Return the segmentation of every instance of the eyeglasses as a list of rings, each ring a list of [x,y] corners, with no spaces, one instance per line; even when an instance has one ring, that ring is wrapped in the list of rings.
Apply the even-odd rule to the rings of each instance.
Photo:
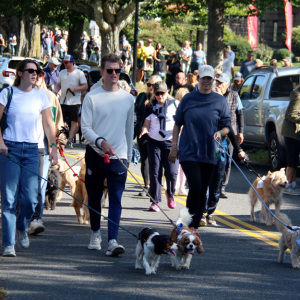
[[[155,96],[162,96],[166,93],[164,92],[157,92],[156,91]]]
[[[106,69],[107,73],[110,74],[111,74],[115,71],[116,74],[120,74],[121,70],[122,69]]]
[[[42,74],[43,72],[41,70],[37,69],[33,69],[29,68],[30,69],[24,69],[23,72],[28,71],[29,74],[33,74],[34,72],[38,75]]]

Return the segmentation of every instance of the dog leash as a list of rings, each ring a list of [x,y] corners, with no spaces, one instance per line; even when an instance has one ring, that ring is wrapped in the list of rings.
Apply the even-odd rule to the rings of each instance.
[[[79,163],[80,162],[85,158],[83,157],[78,160],[73,164],[71,164],[71,166],[72,168]],[[68,170],[72,169],[71,168],[68,168],[62,172],[58,172],[61,174],[62,174],[66,173]]]
[[[63,158],[66,163],[73,173],[73,176],[78,178],[78,179],[84,183],[85,183],[85,180],[83,178],[79,177],[79,175],[74,171],[72,167],[68,162],[66,158],[62,149],[63,148],[59,148],[59,152],[60,154]],[[68,169],[64,171],[64,172],[68,170]]]
[[[35,175],[54,186],[77,201],[84,205],[88,208],[104,218],[108,221],[109,221],[116,225],[120,228],[122,229],[136,238],[139,239],[138,235],[125,228],[119,224],[118,224],[109,218],[105,216],[93,208],[83,202],[66,191],[57,186],[56,184],[48,180],[36,173],[24,166],[20,163],[15,161],[9,157],[9,156],[2,153],[0,153],[0,155],[2,155],[4,156],[12,162],[16,164],[25,169],[31,173]]]
[[[259,194],[247,177],[244,173],[239,167],[235,161],[230,155],[216,138],[214,138],[215,142],[217,143],[219,147],[219,151],[222,151],[222,153],[226,153],[226,154],[231,160],[249,184],[252,188],[262,203],[265,207],[271,214],[273,217],[287,228],[290,230],[295,231],[296,231],[294,228],[288,225],[278,218],[269,208]]]
[[[149,196],[152,203],[158,206],[161,211],[164,215],[176,229],[177,226],[174,223],[168,216],[165,212],[158,204],[149,193],[139,182],[133,174],[120,158],[115,154],[114,156],[117,158],[130,174],[135,180],[138,184],[143,190],[146,194],[148,196]],[[105,161],[105,160],[109,159],[109,155],[108,154],[104,154],[104,163]]]

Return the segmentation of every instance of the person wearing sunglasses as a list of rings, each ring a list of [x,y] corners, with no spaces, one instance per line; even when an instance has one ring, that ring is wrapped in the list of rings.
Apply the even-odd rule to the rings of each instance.
[[[50,102],[44,92],[33,88],[38,76],[42,72],[37,62],[31,59],[25,59],[18,64],[16,70],[16,77],[12,88],[4,89],[0,94],[0,119],[2,119],[5,108],[8,104],[8,92],[12,95],[8,109],[5,113],[6,117],[7,127],[4,131],[0,133],[0,171],[1,193],[2,223],[2,243],[5,247],[3,256],[17,256],[14,248],[16,231],[17,231],[17,242],[23,248],[29,248],[29,240],[27,232],[27,227],[34,212],[37,204],[38,190],[38,171],[39,163],[38,154],[39,128],[43,127],[47,137],[49,145],[49,161],[54,165],[58,163],[55,129],[52,119]]]
[[[200,66],[198,71],[200,91],[194,91],[184,96],[179,105],[174,118],[175,122],[173,133],[172,147],[169,158],[174,163],[179,155],[179,160],[187,179],[189,190],[186,205],[192,217],[192,221],[189,227],[198,228],[202,216],[205,210],[206,202],[206,194],[214,168],[218,161],[217,156],[219,152],[219,147],[215,140],[220,141],[223,136],[227,135],[230,129],[230,125],[231,117],[228,105],[224,97],[212,91],[215,74],[213,67],[209,65]],[[181,128],[182,128],[179,144],[178,139]]]
[[[178,159],[171,162],[168,159],[169,154],[172,146],[172,132],[174,124],[174,120],[173,117],[176,111],[179,101],[174,99],[168,95],[168,89],[166,83],[161,81],[154,85],[154,94],[145,112],[145,120],[139,138],[141,138],[145,135],[148,135],[148,155],[149,167],[150,185],[149,194],[154,199],[155,203],[152,202],[148,210],[150,211],[159,212],[159,205],[155,204],[161,202],[161,193],[162,169],[164,169],[164,174],[166,178],[167,189],[166,194],[169,208],[174,209],[176,206],[176,202],[174,198],[178,169]]]
[[[38,89],[46,94],[49,100],[51,105],[52,115],[52,120],[55,126],[56,133],[57,137],[57,147],[64,149],[67,142],[67,139],[64,133],[58,133],[64,125],[62,112],[58,97],[54,93],[47,89],[44,73],[41,73],[38,78],[34,86],[34,88]],[[42,219],[45,200],[45,196],[47,184],[47,182],[39,177],[39,184],[38,203],[36,207],[30,223],[28,227],[28,233],[31,235],[36,235],[43,232],[45,229]],[[39,150],[39,175],[44,178],[48,179],[48,170],[50,165],[49,156],[49,146],[44,131],[41,126],[39,129],[39,142],[38,146]]]
[[[125,252],[125,248],[117,242],[119,226],[122,209],[121,200],[125,185],[127,174],[127,170],[118,158],[129,167],[132,155],[134,123],[134,97],[129,93],[118,86],[121,69],[121,59],[116,54],[106,54],[101,59],[101,73],[103,80],[102,85],[92,90],[85,96],[82,107],[81,118],[81,130],[87,144],[85,157],[87,170],[85,180],[86,187],[88,195],[88,203],[90,207],[90,221],[92,233],[88,247],[91,250],[101,250],[100,216],[94,210],[101,212],[101,201],[104,185],[105,177],[107,180],[107,184],[109,195],[109,209],[108,216],[111,221],[108,221],[108,247],[106,253],[109,256],[117,256]],[[110,163],[105,163],[104,158],[104,154],[110,155]]]
[[[55,92],[57,93],[62,90],[60,101],[64,119],[65,125],[67,126],[71,124],[70,128],[70,132],[68,142],[71,148],[73,147],[73,140],[78,131],[79,126],[78,123],[78,117],[79,111],[81,104],[81,93],[88,89],[87,81],[85,76],[83,72],[74,66],[74,57],[71,55],[66,55],[63,61],[66,68],[59,73],[58,83],[55,88]]]
[[[147,88],[146,92],[143,92],[139,94],[135,102],[135,112],[134,135],[134,139],[136,136],[139,150],[141,158],[140,157],[141,163],[141,173],[143,178],[144,184],[144,191],[140,192],[139,195],[145,197],[147,192],[149,188],[149,172],[148,153],[147,146],[148,140],[148,136],[144,135],[140,138],[139,136],[141,132],[145,119],[145,113],[146,107],[153,95],[154,89],[154,85],[162,80],[160,76],[156,75],[152,75],[147,83]]]

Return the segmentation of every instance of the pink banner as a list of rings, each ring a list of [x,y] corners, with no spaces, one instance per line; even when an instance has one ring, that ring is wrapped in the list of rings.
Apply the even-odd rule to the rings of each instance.
[[[251,46],[254,50],[255,52],[257,49],[257,41],[258,23],[258,19],[256,15],[252,15],[248,14],[247,20],[248,36],[248,41]],[[256,7],[252,5],[249,5],[249,9],[256,12],[253,13],[255,14],[257,13],[256,8]]]
[[[293,24],[292,11],[292,5],[289,1],[285,0],[285,11],[286,29],[287,33],[286,35],[286,39],[285,43],[289,51],[291,52],[292,46],[292,28]]]

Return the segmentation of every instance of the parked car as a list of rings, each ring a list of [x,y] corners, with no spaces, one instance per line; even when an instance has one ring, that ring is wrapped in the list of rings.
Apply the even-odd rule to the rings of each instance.
[[[83,71],[88,71],[89,75],[89,80],[92,85],[99,81],[101,78],[100,68],[89,68],[89,66],[85,65],[76,66]],[[130,75],[127,73],[122,69],[120,75],[119,80],[124,80],[128,83],[131,88],[131,89],[130,93],[135,97],[136,97],[138,93],[135,87],[132,82]]]
[[[285,117],[285,113],[290,100],[289,97],[293,89],[299,84],[300,72],[300,67],[284,67],[280,68],[270,67],[262,67],[254,70],[248,75],[239,92],[240,97],[244,108],[244,122],[245,120],[244,134],[245,140],[243,144],[258,147],[262,147],[268,149],[270,166],[271,170],[276,170],[286,165],[286,155],[284,139],[281,133],[282,124]]]
[[[27,57],[7,56],[3,56],[1,57],[0,58],[0,89],[7,87],[12,85],[15,79],[15,75],[16,67],[20,61],[21,61],[27,58]],[[35,59],[39,62],[42,67],[43,63],[41,60]]]

